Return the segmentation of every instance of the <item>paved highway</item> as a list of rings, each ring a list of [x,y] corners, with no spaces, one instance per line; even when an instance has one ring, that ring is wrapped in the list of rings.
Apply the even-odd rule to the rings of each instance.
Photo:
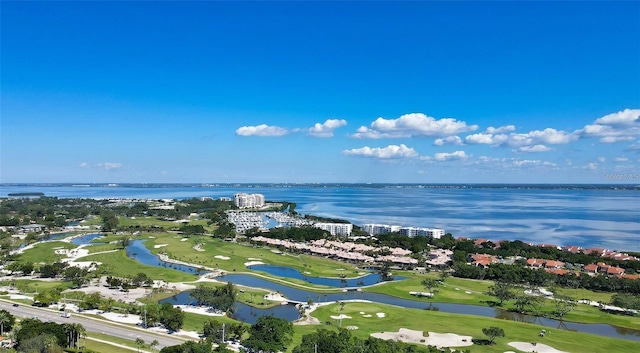
[[[60,324],[72,322],[82,324],[88,333],[94,332],[130,340],[135,341],[136,338],[141,338],[147,344],[156,339],[159,343],[158,348],[180,344],[190,339],[172,335],[151,332],[145,329],[99,319],[89,317],[76,313],[72,313],[70,318],[65,318],[61,316],[61,312],[48,309],[33,307],[20,304],[16,308],[11,302],[0,300],[0,308],[8,311],[13,315],[18,317],[29,318],[37,317],[40,321],[52,321]]]

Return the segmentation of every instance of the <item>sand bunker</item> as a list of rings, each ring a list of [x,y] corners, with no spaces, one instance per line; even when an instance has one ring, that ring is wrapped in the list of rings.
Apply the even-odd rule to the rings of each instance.
[[[263,265],[264,263],[260,261],[249,261],[251,262],[246,262],[243,264],[247,267],[255,265]]]
[[[352,317],[342,314],[341,314],[337,316],[329,316],[333,319],[337,319],[335,320],[342,319],[351,319]]]
[[[428,345],[439,347],[457,347],[470,346],[473,344],[471,336],[464,336],[451,333],[441,333],[429,332],[427,337],[424,336],[423,331],[419,331],[402,328],[400,328],[398,332],[391,332],[373,333],[371,336],[382,339],[389,340],[389,339],[409,343]]]
[[[365,314],[361,316],[364,316],[362,317],[369,318],[373,316],[370,314]]]
[[[540,343],[518,342],[509,342],[508,345],[513,347],[521,351],[527,352],[548,353],[568,353],[563,351],[558,350],[550,346]]]
[[[230,258],[230,257],[219,255],[215,255],[217,256],[213,256],[217,259],[225,260],[229,260]]]
[[[358,326],[347,326],[346,329],[349,330],[357,330],[358,328]]]
[[[259,261],[262,259],[258,258],[247,258],[247,260],[254,261]]]
[[[383,318],[387,315],[385,313],[379,312],[381,313],[376,313],[377,317],[379,318]]]
[[[168,246],[168,244],[157,244],[159,245],[154,245],[154,248],[160,248]]]
[[[183,238],[179,241],[183,242],[188,240],[190,238]]]

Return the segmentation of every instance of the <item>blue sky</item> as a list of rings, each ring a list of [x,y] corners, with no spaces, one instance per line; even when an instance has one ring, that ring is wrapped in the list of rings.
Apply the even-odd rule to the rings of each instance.
[[[1,59],[0,182],[251,182],[578,183],[640,183],[640,2],[145,2],[1,2]]]

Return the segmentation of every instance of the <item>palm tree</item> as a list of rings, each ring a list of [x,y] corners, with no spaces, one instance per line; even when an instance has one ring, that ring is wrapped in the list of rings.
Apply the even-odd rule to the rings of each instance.
[[[1,336],[4,332],[4,329],[5,325],[10,323],[11,321],[11,314],[8,312],[4,310],[1,310],[0,313],[0,334]]]
[[[151,347],[152,352],[155,352],[155,349],[159,344],[158,340],[156,340],[152,341],[149,345],[150,349]]]
[[[144,339],[143,341],[140,337],[136,338],[135,343],[138,348],[138,353],[140,353],[141,349],[145,344]]]
[[[64,324],[63,327],[67,337],[67,347],[72,348],[77,348],[77,344],[81,336],[84,336],[86,333],[86,329],[81,324],[77,323],[73,323],[69,324]]]

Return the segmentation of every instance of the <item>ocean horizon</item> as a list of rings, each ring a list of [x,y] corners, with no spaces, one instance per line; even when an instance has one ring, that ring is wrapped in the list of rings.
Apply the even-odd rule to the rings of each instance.
[[[264,194],[267,201],[284,201],[295,202],[299,213],[347,220],[357,225],[373,223],[420,227],[442,228],[456,237],[481,238],[492,240],[520,240],[537,244],[575,245],[587,248],[595,247],[621,251],[640,251],[640,184],[424,184],[311,183],[36,183],[2,183],[0,187],[0,198],[16,193],[42,193],[46,196],[64,198],[186,199],[194,197],[230,197],[239,192]]]

